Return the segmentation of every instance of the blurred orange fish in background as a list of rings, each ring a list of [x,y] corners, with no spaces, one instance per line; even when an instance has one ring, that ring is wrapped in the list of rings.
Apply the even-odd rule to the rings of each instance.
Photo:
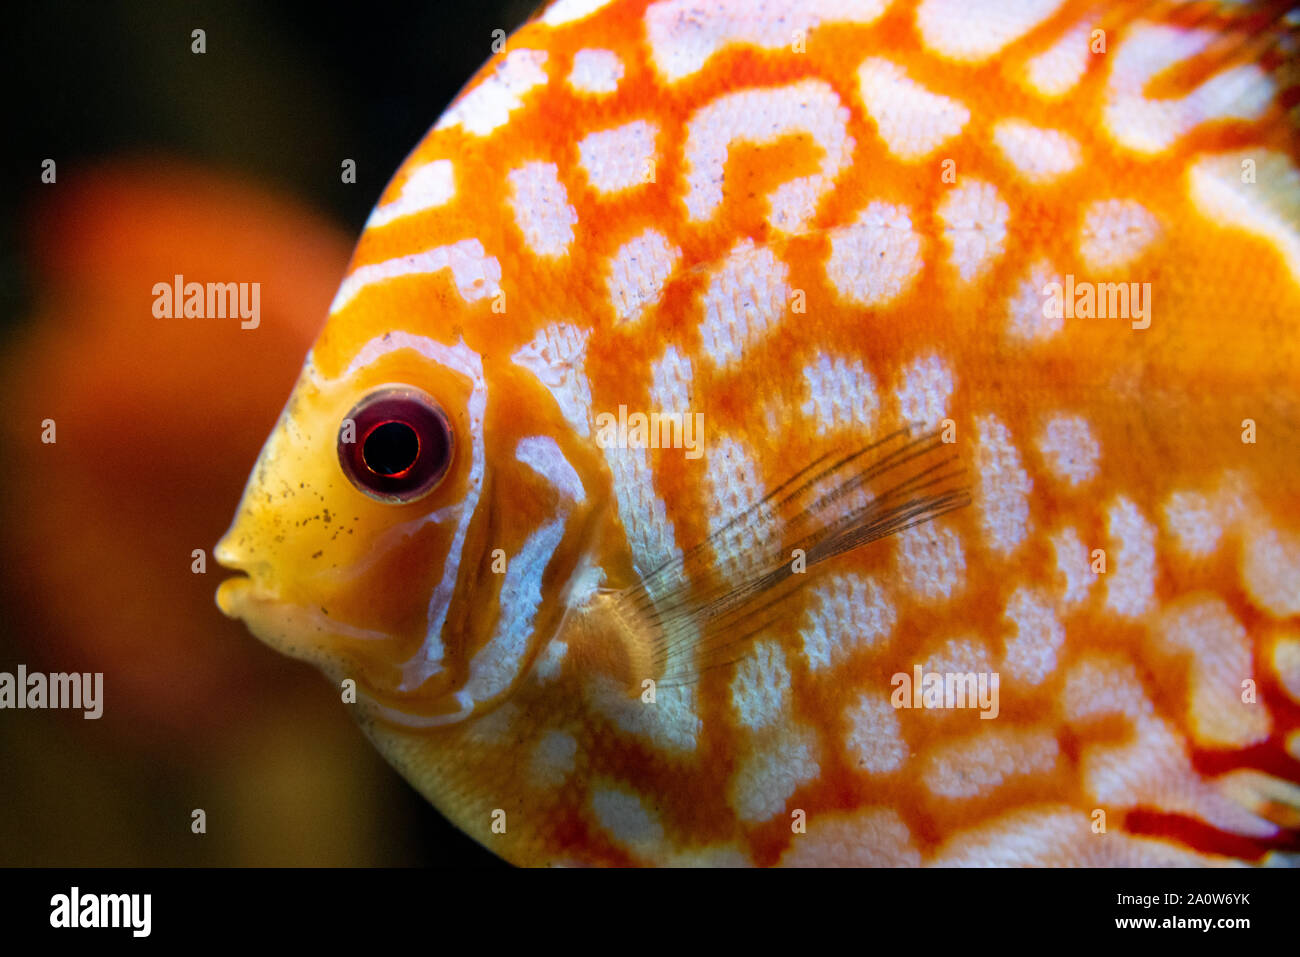
[[[278,660],[212,606],[215,569],[208,551],[226,526],[252,459],[282,404],[347,262],[350,241],[341,228],[281,196],[189,163],[142,159],[85,169],[63,168],[26,217],[27,252],[36,290],[33,313],[11,338],[4,353],[3,428],[10,461],[23,467],[7,469],[0,532],[8,562],[2,596],[7,627],[0,637],[0,669],[103,672],[103,717],[87,723],[79,711],[10,711],[0,728],[5,815],[0,822],[0,864],[270,863],[367,863],[408,861],[412,852],[385,842],[372,822],[402,816],[395,781],[312,674]],[[176,274],[197,282],[260,282],[260,323],[244,330],[239,319],[155,318],[154,283],[172,283]],[[194,808],[204,808],[209,834],[189,842]],[[304,717],[313,729],[312,754],[301,751]],[[41,440],[52,419],[55,442]]]

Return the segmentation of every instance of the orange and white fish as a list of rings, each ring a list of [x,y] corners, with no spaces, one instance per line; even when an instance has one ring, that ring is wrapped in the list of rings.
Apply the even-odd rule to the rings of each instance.
[[[1106,3],[1057,0],[558,0],[517,32],[443,115],[385,191],[217,557],[244,574],[221,585],[218,604],[272,646],[323,668],[382,752],[442,813],[496,854],[519,864],[1185,864],[1289,861],[1300,821],[1300,79],[1296,17],[1281,3]]]

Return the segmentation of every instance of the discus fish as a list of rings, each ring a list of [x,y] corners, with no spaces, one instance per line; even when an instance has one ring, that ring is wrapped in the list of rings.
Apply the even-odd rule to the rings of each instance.
[[[217,603],[271,646],[322,667],[387,759],[456,825],[504,859],[523,865],[1160,865],[1289,861],[1300,821],[1300,201],[1297,18],[1280,3],[1105,3],[1070,0],[558,0],[516,32],[447,110],[387,186],[217,556],[242,574],[221,584]]]

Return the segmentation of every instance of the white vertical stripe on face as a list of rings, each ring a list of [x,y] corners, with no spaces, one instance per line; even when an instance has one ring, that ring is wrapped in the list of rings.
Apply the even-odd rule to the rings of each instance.
[[[417,687],[439,670],[445,650],[441,635],[454,592],[464,542],[481,494],[485,467],[484,429],[487,389],[480,356],[461,341],[449,346],[426,337],[395,331],[368,341],[360,350],[342,375],[345,379],[382,356],[404,348],[410,349],[469,379],[473,387],[466,408],[469,436],[458,437],[463,444],[467,438],[471,456],[470,471],[463,500],[424,517],[426,522],[456,521],[456,527],[444,563],[442,577],[430,597],[426,637],[419,650],[403,667],[401,690],[410,690]]]
[[[561,516],[532,534],[508,561],[499,599],[500,617],[491,640],[471,659],[468,680],[463,691],[476,702],[489,699],[505,690],[520,671],[520,665],[527,651],[537,612],[542,600],[541,584],[543,575],[563,537],[566,520]]]
[[[585,490],[577,473],[564,455],[557,442],[551,436],[532,436],[521,439],[516,448],[516,459],[539,474],[576,504],[585,501]]]

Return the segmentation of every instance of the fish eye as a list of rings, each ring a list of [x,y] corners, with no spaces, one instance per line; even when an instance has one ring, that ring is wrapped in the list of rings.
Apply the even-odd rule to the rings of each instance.
[[[359,491],[379,501],[401,504],[412,502],[430,493],[446,475],[452,459],[453,434],[447,417],[432,397],[417,389],[406,387],[385,387],[370,394],[355,405],[340,427],[338,445],[339,462],[346,476]]]

